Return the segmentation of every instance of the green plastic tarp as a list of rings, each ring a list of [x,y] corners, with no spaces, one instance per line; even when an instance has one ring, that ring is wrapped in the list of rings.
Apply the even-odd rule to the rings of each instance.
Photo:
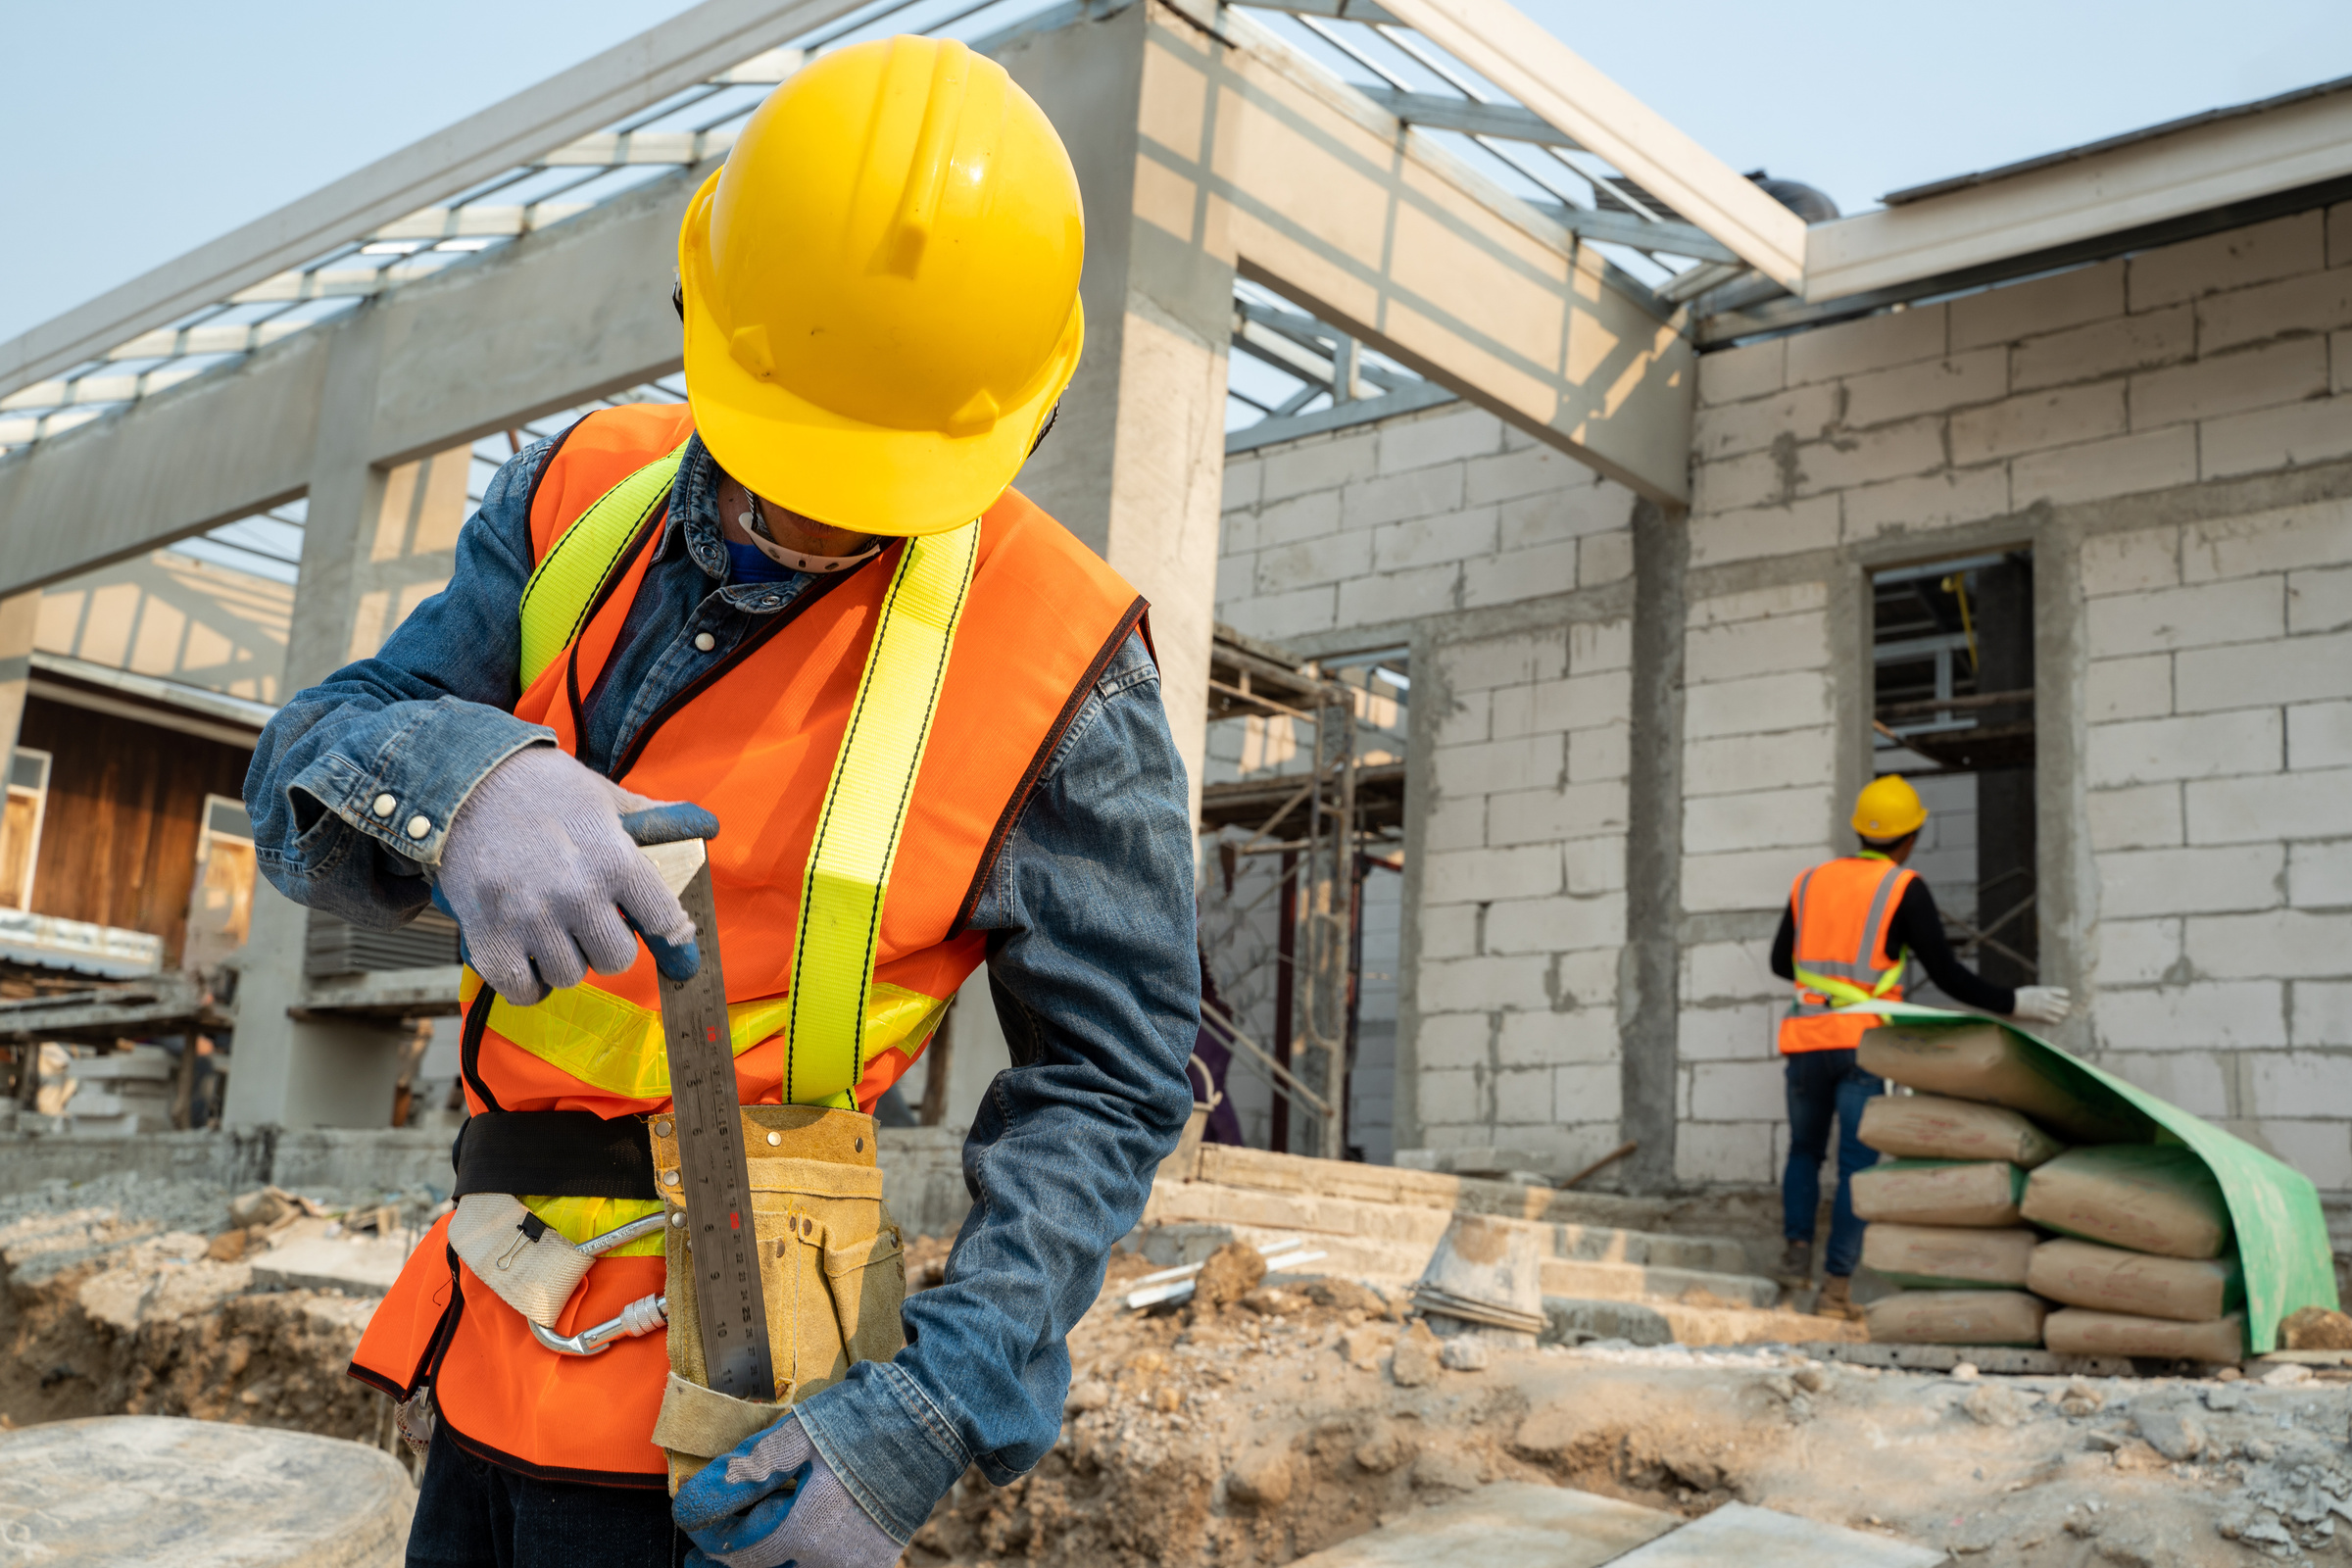
[[[1845,1009],[1917,1025],[1980,1025],[1993,1022],[2024,1043],[2041,1070],[2087,1103],[2113,1113],[2132,1112],[2145,1125],[2148,1142],[2177,1142],[2197,1154],[2218,1182],[2229,1207],[2244,1283],[2250,1354],[2275,1350],[2279,1320],[2309,1304],[2336,1309],[2338,1300],[2331,1250],[2318,1194],[2311,1179],[2245,1142],[2005,1021],[1909,1004],[1874,1003]]]

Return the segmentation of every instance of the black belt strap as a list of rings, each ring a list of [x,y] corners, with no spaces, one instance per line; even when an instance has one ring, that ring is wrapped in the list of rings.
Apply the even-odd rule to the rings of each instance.
[[[525,1111],[485,1110],[468,1118],[453,1147],[456,1197],[481,1193],[653,1200],[659,1195],[647,1122],[636,1115],[606,1119],[584,1110]]]

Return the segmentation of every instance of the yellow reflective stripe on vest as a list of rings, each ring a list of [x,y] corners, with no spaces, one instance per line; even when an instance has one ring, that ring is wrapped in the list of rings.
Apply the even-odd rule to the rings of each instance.
[[[830,1103],[853,1091],[876,1043],[867,1036],[868,1002],[887,883],[935,714],[957,625],[973,573],[981,528],[978,519],[951,532],[909,538],[886,596],[819,819],[805,877],[793,967],[783,1098],[787,1103]]]
[[[525,1052],[594,1089],[628,1100],[667,1099],[670,1087],[660,1015],[588,984],[555,991],[533,1006],[516,1007],[501,997],[493,1000],[487,1027]],[[872,1053],[897,1047],[911,1056],[944,1011],[947,1001],[886,983],[872,984],[863,1035]],[[732,1051],[738,1055],[783,1031],[790,1015],[789,999],[777,997],[729,1004]],[[481,983],[468,969],[466,997]]]
[[[668,496],[685,448],[683,441],[675,450],[620,479],[558,537],[525,583],[518,609],[520,638],[519,688],[526,691],[581,631],[590,607],[612,569],[651,514]]]
[[[1884,972],[1876,987],[1868,991],[1850,981],[1825,976],[1797,966],[1794,971],[1795,980],[1800,985],[1847,1005],[1883,1000],[1894,988],[1904,972],[1904,962],[1898,961],[1894,967]]]

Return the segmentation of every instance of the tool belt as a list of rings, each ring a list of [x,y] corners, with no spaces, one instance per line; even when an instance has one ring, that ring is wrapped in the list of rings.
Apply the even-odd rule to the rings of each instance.
[[[459,1206],[449,1228],[450,1243],[473,1273],[541,1331],[550,1332],[595,1258],[595,1244],[576,1248],[529,1213],[515,1193],[662,1200],[663,1212],[623,1229],[665,1236],[665,1295],[631,1321],[564,1339],[540,1332],[541,1344],[589,1354],[619,1334],[648,1332],[665,1318],[683,1331],[666,1334],[670,1371],[653,1440],[667,1453],[671,1491],[718,1455],[779,1420],[799,1400],[843,1378],[856,1360],[890,1360],[904,1346],[905,1269],[902,1235],[883,1202],[874,1118],[853,1111],[791,1104],[740,1107],[762,1291],[777,1387],[773,1402],[737,1399],[710,1390],[697,1319],[696,1294],[674,1118],[669,1112],[608,1121],[587,1112],[484,1112],[470,1119],[456,1148]]]

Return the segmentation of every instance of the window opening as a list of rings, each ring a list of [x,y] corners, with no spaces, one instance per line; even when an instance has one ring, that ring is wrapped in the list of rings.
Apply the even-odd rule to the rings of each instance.
[[[2038,981],[2033,558],[2023,550],[1975,556],[1874,573],[1874,775],[1899,773],[1914,782],[1931,813],[1909,863],[1929,883],[1957,955],[1992,983],[2012,987]],[[1910,995],[1936,1005],[1950,1003],[1914,970]]]
[[[0,906],[23,911],[30,907],[52,760],[50,752],[19,747],[14,751],[7,780],[5,806],[0,808]]]

